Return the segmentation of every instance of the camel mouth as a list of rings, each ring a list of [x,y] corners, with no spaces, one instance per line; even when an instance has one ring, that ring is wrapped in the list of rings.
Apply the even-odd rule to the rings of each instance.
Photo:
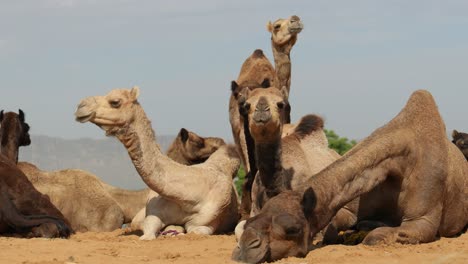
[[[303,24],[299,22],[297,24],[290,27],[289,30],[290,33],[294,33],[297,34],[301,32],[303,28]]]
[[[75,121],[76,120],[78,122],[83,123],[87,122],[93,119],[95,116],[96,115],[95,112],[93,112],[88,114],[84,114],[76,113]]]

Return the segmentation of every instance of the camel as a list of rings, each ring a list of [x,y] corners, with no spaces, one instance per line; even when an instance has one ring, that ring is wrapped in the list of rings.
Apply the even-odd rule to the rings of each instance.
[[[167,151],[167,156],[180,164],[189,165],[199,164],[204,162],[220,147],[226,144],[223,139],[215,137],[202,137],[193,132],[189,131],[184,128],[182,128],[173,142],[170,146]]]
[[[25,115],[23,111],[19,108],[19,114],[11,112],[4,114],[3,109],[0,113],[0,122],[2,125],[0,131],[0,136],[2,140],[0,147],[0,153],[4,155],[8,159],[17,163],[19,151],[18,152],[19,147],[23,146],[27,146],[31,144],[29,133],[30,126],[25,122]]]
[[[19,115],[12,112],[5,113],[1,110],[0,117],[1,152],[6,154],[0,154],[0,233],[13,233],[30,237],[44,237],[48,238],[57,237],[61,237],[68,238],[73,231],[59,210],[51,203],[47,197],[39,192],[16,166],[16,162],[18,158],[18,150],[19,146],[29,145],[30,141],[29,130],[29,126],[25,121],[25,116],[23,111],[19,110]]]
[[[290,53],[297,40],[297,35],[303,30],[303,25],[298,16],[292,16],[287,19],[278,19],[274,23],[268,22],[267,29],[271,34],[271,41],[275,64],[275,69],[264,54],[262,50],[257,49],[246,59],[241,68],[237,81],[232,81],[231,86],[231,94],[229,102],[229,117],[235,143],[243,165],[247,173],[243,188],[241,206],[241,211],[242,219],[247,218],[251,209],[250,190],[253,183],[253,176],[256,172],[253,157],[249,156],[246,139],[241,119],[238,112],[238,92],[247,86],[251,90],[261,87],[269,87],[271,82],[273,87],[286,87],[289,96],[290,86],[291,66]],[[290,123],[290,106],[288,102],[286,105],[286,123]]]
[[[148,188],[140,190],[128,190],[120,188],[107,184],[91,173],[82,170],[74,169],[68,169],[48,172],[41,170],[34,165],[26,162],[21,162],[17,165],[27,176],[36,188],[43,193],[48,195],[52,202],[64,215],[69,221],[73,229],[80,232],[92,231],[99,232],[112,231],[119,228],[125,223],[130,223],[141,209],[144,217],[144,208],[148,198],[154,196]],[[175,157],[187,157],[186,163],[204,159],[215,148],[219,145],[222,139],[214,138],[203,138],[190,131],[183,129],[190,137],[183,146],[178,144],[176,148],[175,143],[180,141],[179,136],[173,142],[171,154]],[[71,199],[75,203],[68,203]],[[195,142],[200,144],[195,146]],[[203,140],[203,144],[199,143]]]
[[[167,156],[173,160],[181,164],[188,165],[200,164],[204,162],[217,150],[222,146],[226,144],[223,139],[216,137],[202,137],[193,132],[186,129],[182,128],[167,150]],[[149,192],[145,201],[146,206],[139,210],[132,220],[131,225],[131,230],[143,230],[143,223],[146,216],[146,208],[149,207],[148,210],[151,211],[151,209],[158,200],[157,193],[148,188]],[[174,226],[167,226],[164,231],[174,230]],[[237,191],[236,194],[236,198],[238,199]]]
[[[154,239],[159,231],[166,226],[172,224],[184,226],[188,233],[192,233],[210,235],[216,233],[223,233],[232,230],[238,220],[237,201],[232,186],[232,178],[239,168],[240,160],[234,147],[227,145],[221,147],[204,163],[190,166],[179,164],[163,154],[155,140],[155,135],[150,122],[137,99],[140,91],[137,86],[130,89],[115,89],[104,96],[96,96],[83,99],[78,105],[75,115],[78,122],[89,122],[93,123],[105,131],[107,136],[116,136],[127,149],[130,157],[142,179],[152,190],[159,194],[157,201],[151,211],[148,212],[144,222],[144,234],[139,239],[146,240]]]
[[[452,136],[453,140],[452,141],[462,152],[467,160],[468,162],[468,134],[466,133],[458,132],[457,130],[453,130]]]
[[[360,196],[358,215],[356,228],[359,230],[372,229],[362,242],[368,245],[398,243],[411,244],[432,242],[438,237],[452,237],[463,231],[468,226],[468,165],[460,151],[446,137],[444,124],[432,95],[423,89],[413,93],[403,110],[391,121],[371,134],[342,157],[308,180],[300,192],[285,191],[270,199],[262,209],[260,214],[246,222],[245,229],[233,254],[233,259],[250,263],[273,261],[290,256],[303,257],[308,253],[313,236],[327,225],[341,207],[356,198]]]
[[[280,90],[274,87],[252,90],[244,89],[241,93],[240,108],[246,128],[245,132],[250,134],[254,140],[254,147],[255,163],[258,169],[252,189],[252,208],[250,216],[256,216],[265,202],[283,190],[290,189],[295,190],[301,187],[311,174],[317,173],[340,157],[338,153],[328,147],[328,141],[323,130],[324,123],[322,119],[315,115],[305,115],[289,134],[283,138],[284,114],[287,97],[287,91],[285,87]]]

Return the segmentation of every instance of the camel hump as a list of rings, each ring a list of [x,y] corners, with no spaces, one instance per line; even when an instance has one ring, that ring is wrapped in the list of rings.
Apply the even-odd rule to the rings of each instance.
[[[425,90],[418,90],[413,92],[408,101],[406,105],[403,109],[400,114],[406,117],[403,119],[413,124],[411,125],[421,126],[425,123],[427,128],[427,124],[431,124],[430,128],[431,127],[440,126],[445,132],[445,126],[439,113],[437,105],[431,93]]]
[[[303,117],[302,118],[299,123],[296,127],[293,133],[299,136],[299,138],[303,138],[308,135],[315,131],[324,129],[324,122],[322,118],[316,115],[310,114],[312,115],[307,115]]]
[[[253,52],[252,57],[253,58],[263,58],[264,56],[264,54],[262,50],[261,49],[257,49]]]

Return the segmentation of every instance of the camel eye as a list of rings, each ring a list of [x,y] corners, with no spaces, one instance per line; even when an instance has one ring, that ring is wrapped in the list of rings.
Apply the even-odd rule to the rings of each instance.
[[[285,103],[283,102],[279,102],[278,101],[277,106],[279,109],[283,109],[285,105]]]
[[[250,110],[251,105],[249,104],[251,103],[246,103],[244,104],[244,108],[246,111]]]
[[[274,27],[275,30],[279,30],[281,26],[281,24],[276,24]]]
[[[113,108],[119,108],[121,105],[121,100],[119,99],[115,99],[117,100],[113,100],[109,101],[110,106]]]

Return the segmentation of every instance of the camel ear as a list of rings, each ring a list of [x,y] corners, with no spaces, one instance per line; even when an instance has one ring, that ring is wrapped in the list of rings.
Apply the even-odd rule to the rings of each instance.
[[[264,88],[269,88],[271,86],[270,81],[268,78],[265,78],[261,84],[261,87]]]
[[[317,200],[316,195],[312,188],[309,187],[304,193],[302,199],[301,204],[304,214],[306,217],[307,218],[312,214],[314,209],[315,209],[316,203]]]
[[[24,112],[20,109],[19,110],[19,118],[21,122],[24,122],[25,120],[25,116]]]
[[[236,81],[232,80],[234,81],[231,81],[231,91],[236,98],[239,93],[239,86]]]
[[[136,101],[140,93],[140,88],[137,86],[133,86],[131,90],[130,91],[130,95],[132,96],[132,100],[135,101]]]
[[[189,133],[185,128],[181,128],[180,132],[179,133],[180,136],[183,143],[184,141],[184,143],[188,140],[189,136]]]
[[[273,32],[273,25],[271,21],[269,21],[266,26],[268,31],[271,32]]]
[[[0,115],[0,122],[2,122],[4,117],[4,110],[1,110]]]
[[[457,130],[453,130],[452,134],[452,138],[454,138],[458,136],[459,132]]]

